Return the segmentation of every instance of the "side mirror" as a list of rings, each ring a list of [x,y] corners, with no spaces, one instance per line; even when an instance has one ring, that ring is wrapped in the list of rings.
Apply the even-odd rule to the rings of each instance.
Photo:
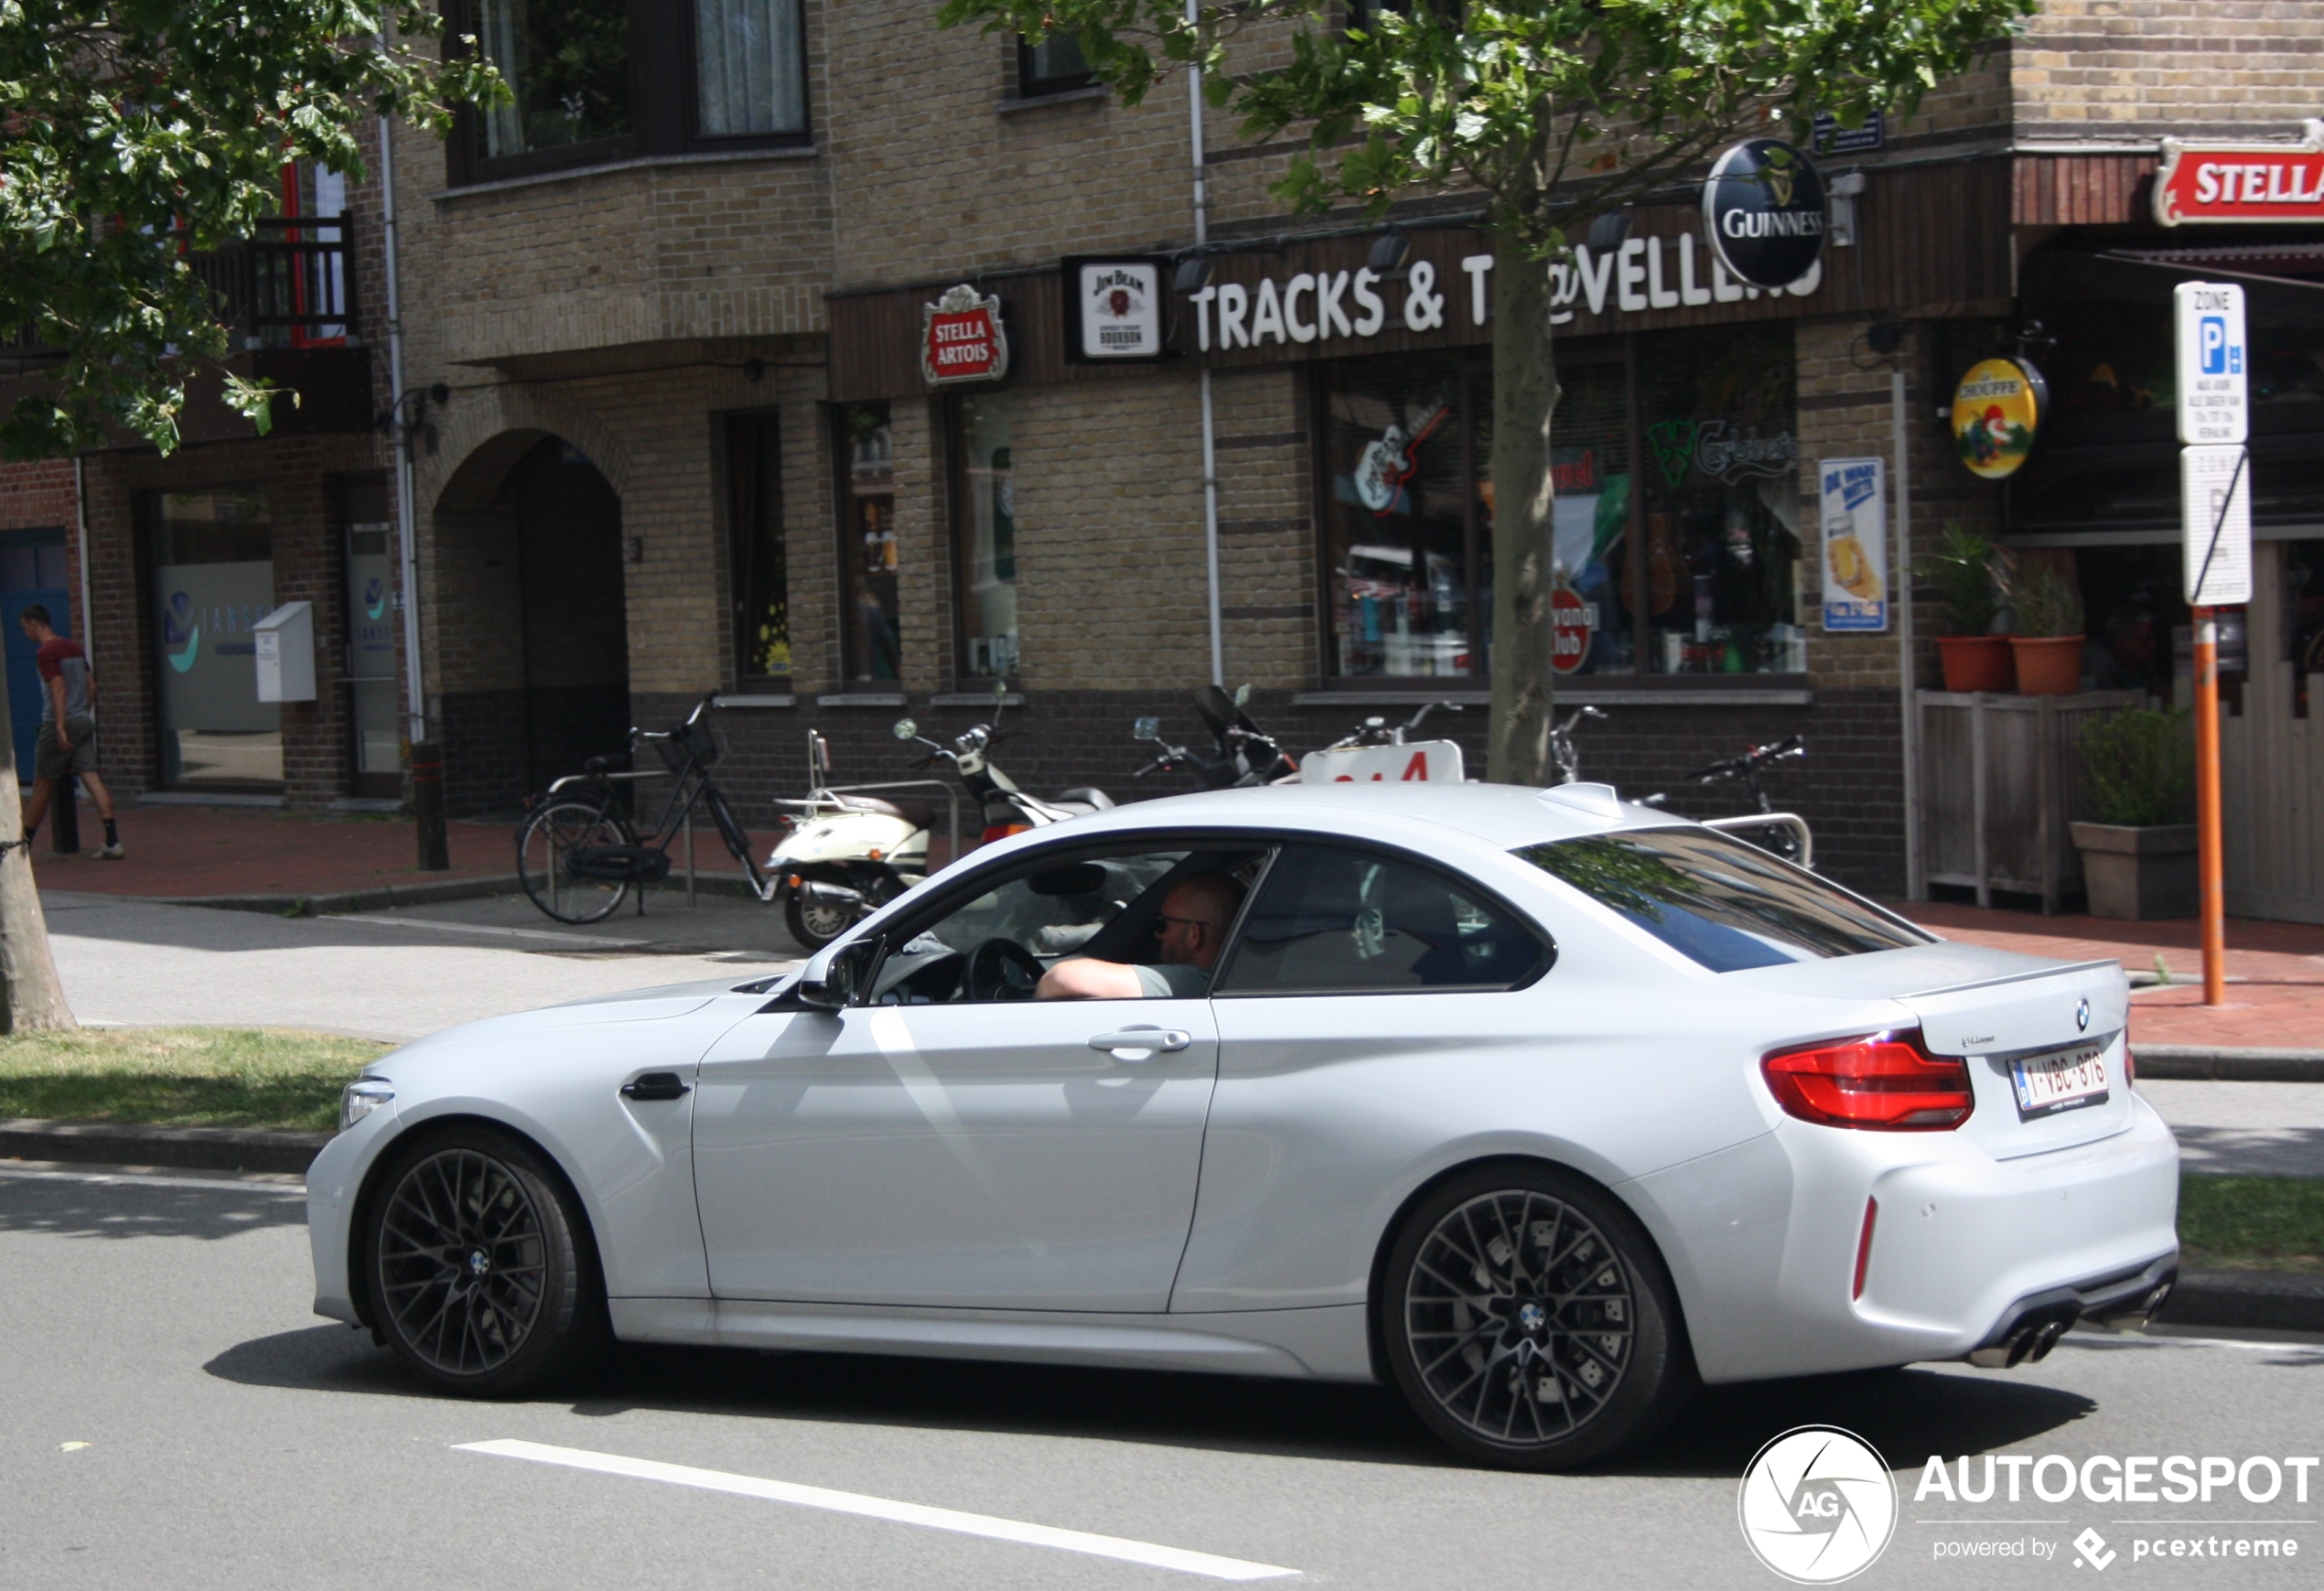
[[[918,727],[915,720],[908,716],[897,721],[893,726],[893,735],[900,741],[909,741],[917,736]]]
[[[1155,741],[1159,739],[1160,721],[1157,716],[1146,715],[1135,719],[1133,730],[1134,738],[1142,741]]]
[[[823,1009],[838,1010],[853,1005],[866,990],[869,976],[877,958],[879,943],[876,938],[853,941],[834,951],[823,969],[822,977],[805,976],[797,987],[796,995],[802,1005]]]

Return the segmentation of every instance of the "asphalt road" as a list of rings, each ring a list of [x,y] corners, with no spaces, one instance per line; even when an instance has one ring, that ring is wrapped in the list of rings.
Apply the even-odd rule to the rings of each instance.
[[[593,1383],[558,1400],[475,1405],[421,1394],[364,1336],[312,1317],[302,1206],[294,1187],[199,1177],[124,1179],[0,1171],[0,1586],[73,1586],[829,1587],[1156,1586],[1224,1583],[1204,1575],[1020,1539],[1039,1526],[1298,1571],[1300,1584],[1377,1587],[1781,1586],[1748,1555],[1737,1525],[1737,1480],[1760,1444],[1789,1426],[1827,1421],[1868,1437],[1899,1475],[1899,1520],[1888,1552],[1855,1585],[2081,1586],[2072,1539],[2088,1525],[2108,1539],[2108,1582],[2216,1586],[2312,1585],[2324,1542],[2324,1472],[2310,1470],[2308,1503],[2250,1504],[2229,1489],[2206,1506],[1914,1501],[1931,1455],[2313,1456],[2324,1435],[2324,1344],[2074,1336],[2043,1365],[2007,1373],[1938,1367],[1705,1392],[1676,1432],[1637,1458],[1589,1477],[1533,1478],[1454,1466],[1383,1391],[1210,1378],[712,1350],[627,1350]],[[513,1440],[829,1491],[748,1495],[554,1466],[463,1449]],[[2243,1539],[2297,1540],[2298,1560],[2136,1561],[2133,1538]],[[986,1515],[974,1533],[876,1516],[898,1502]],[[2028,1557],[1937,1558],[1939,1542],[2026,1543]]]

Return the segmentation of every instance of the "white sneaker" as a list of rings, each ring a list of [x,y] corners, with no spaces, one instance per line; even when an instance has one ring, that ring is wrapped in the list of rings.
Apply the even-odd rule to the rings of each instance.
[[[125,847],[118,840],[99,847],[91,855],[96,859],[115,860],[125,857]]]

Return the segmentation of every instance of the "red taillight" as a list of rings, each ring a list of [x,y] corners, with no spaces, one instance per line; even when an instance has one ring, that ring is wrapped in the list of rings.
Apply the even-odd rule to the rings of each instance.
[[[1856,1261],[1852,1290],[1852,1300],[1860,1300],[1864,1291],[1877,1210],[1877,1199],[1867,1199],[1860,1236],[1858,1251]]]
[[[1974,1106],[1967,1065],[1958,1059],[1932,1057],[1923,1048],[1917,1028],[1822,1043],[1777,1052],[1763,1060],[1763,1073],[1779,1103],[1789,1114],[1812,1123],[1853,1128],[1899,1131],[1952,1129],[1966,1120]]]

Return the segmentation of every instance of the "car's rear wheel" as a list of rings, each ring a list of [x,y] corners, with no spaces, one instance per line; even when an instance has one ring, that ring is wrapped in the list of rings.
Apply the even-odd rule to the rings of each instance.
[[[606,1339],[605,1304],[586,1223],[571,1194],[540,1155],[520,1140],[488,1128],[463,1126],[431,1134],[403,1149],[385,1170],[364,1233],[374,1324],[397,1355],[433,1385],[468,1396],[509,1396],[533,1390],[580,1369]]]
[[[1376,1306],[1393,1378],[1422,1421],[1464,1456],[1495,1466],[1534,1470],[1565,1469],[1597,1461],[1651,1438],[1673,1419],[1696,1383],[1667,1271],[1643,1229],[1618,1200],[1586,1180],[1545,1166],[1511,1161],[1477,1167],[1440,1184],[1411,1211],[1390,1250]]]

